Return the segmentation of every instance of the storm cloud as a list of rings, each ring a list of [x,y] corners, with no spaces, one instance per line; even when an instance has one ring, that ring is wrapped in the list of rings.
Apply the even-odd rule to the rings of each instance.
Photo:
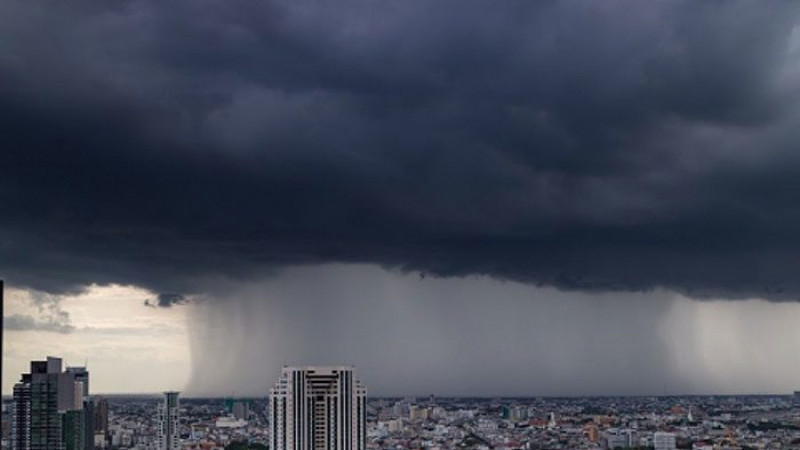
[[[31,331],[35,330],[62,333],[72,333],[77,329],[72,323],[70,315],[62,306],[59,296],[50,295],[45,293],[35,292],[28,292],[29,305],[32,307],[32,314],[24,314],[16,313],[3,317],[3,325],[5,329],[12,331]]]
[[[43,321],[38,320],[31,315],[12,314],[3,318],[4,329],[11,331],[27,331],[31,330],[46,331],[61,333],[72,333],[76,328],[67,322],[50,319]]]
[[[0,9],[0,272],[11,284],[51,292],[75,292],[90,284],[132,284],[175,297],[214,290],[215,281],[252,280],[287,266],[329,263],[364,263],[446,277],[476,274],[562,289],[609,291],[675,290],[696,297],[797,299],[800,292],[800,175],[798,90],[800,79],[800,5],[793,2],[511,2],[439,1],[434,3],[354,1],[343,3],[207,1],[173,3],[138,1],[86,5],[3,2]]]
[[[169,293],[162,293],[157,295],[155,299],[148,299],[144,301],[145,306],[158,307],[170,307],[174,305],[184,304],[189,300],[181,294]]]

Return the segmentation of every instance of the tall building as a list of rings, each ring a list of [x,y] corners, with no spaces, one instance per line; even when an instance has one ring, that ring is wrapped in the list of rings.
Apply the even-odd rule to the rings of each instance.
[[[280,378],[271,390],[270,417],[272,450],[364,450],[366,446],[366,389],[357,378],[353,367],[284,367]]]
[[[109,429],[108,424],[109,411],[108,406],[108,401],[104,398],[93,398],[93,440],[95,448],[105,448],[107,445]]]
[[[94,405],[89,395],[89,372],[86,366],[81,367],[75,366],[70,367],[68,366],[65,371],[74,374],[75,381],[82,383],[83,408],[83,436],[84,450],[94,450]]]
[[[68,366],[65,371],[65,372],[73,374],[76,382],[82,383],[82,394],[84,398],[89,398],[89,374],[88,369],[84,366],[85,367]]]
[[[62,362],[60,358],[48,357],[46,361],[31,361],[30,373],[22,374],[20,382],[15,385],[13,392],[11,450],[84,450],[83,383],[76,380],[74,373],[62,372]]]
[[[180,450],[181,445],[180,441],[179,426],[179,392],[164,392],[164,402],[159,407],[158,415],[159,431],[159,450]]]
[[[31,430],[30,423],[31,425],[31,388],[30,383],[21,383],[16,384],[13,388],[13,400],[11,408],[12,422],[9,435],[10,441],[11,450],[30,450]]]
[[[80,409],[64,411],[62,420],[63,424],[62,434],[63,432],[64,449],[69,450],[84,450],[86,445],[85,438],[85,432],[84,411]]]

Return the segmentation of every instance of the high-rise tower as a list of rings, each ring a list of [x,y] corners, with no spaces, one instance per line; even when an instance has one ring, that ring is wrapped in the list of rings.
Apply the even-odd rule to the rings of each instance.
[[[109,430],[109,413],[108,402],[105,398],[99,397],[95,397],[93,400],[93,435],[94,448],[105,448],[107,445]]]
[[[364,450],[366,446],[366,389],[356,377],[353,367],[284,367],[280,378],[271,391],[270,420],[272,430],[271,443],[271,450]]]
[[[89,396],[89,373],[87,367],[69,366],[65,370],[65,372],[73,374],[76,382],[82,383],[82,394],[85,399]]]
[[[48,357],[46,361],[31,361],[30,372],[22,375],[20,382],[15,385],[13,393],[14,399],[13,407],[11,446],[12,450],[84,450],[83,384],[75,379],[75,373],[62,372],[62,362],[60,358]]]
[[[81,387],[83,400],[83,426],[84,434],[83,438],[84,446],[84,450],[94,450],[94,405],[90,397],[89,390],[89,372],[86,366],[68,366],[64,372],[73,374],[76,382],[81,383]]]
[[[179,392],[164,392],[164,401],[159,407],[158,413],[159,415],[159,450],[180,450],[181,445],[179,431]]]

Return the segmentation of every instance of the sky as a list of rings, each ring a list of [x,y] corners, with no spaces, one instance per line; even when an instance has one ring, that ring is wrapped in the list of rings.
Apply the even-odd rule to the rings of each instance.
[[[784,392],[800,388],[800,234],[800,3],[788,2],[603,1],[488,2],[443,0],[433,3],[206,0],[176,3],[135,0],[91,5],[0,3],[0,225],[0,275],[7,283],[2,383],[5,394],[30,360],[57,353],[75,366],[89,360],[93,389],[105,392],[151,392],[174,388],[197,394],[264,394],[283,364],[351,363],[374,392],[497,395]]]

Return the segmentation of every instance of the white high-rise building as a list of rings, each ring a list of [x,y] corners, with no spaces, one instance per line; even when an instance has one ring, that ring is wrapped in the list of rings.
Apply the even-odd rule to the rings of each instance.
[[[271,433],[271,450],[364,450],[366,446],[366,389],[356,377],[354,368],[341,366],[329,367],[307,367],[284,367],[280,378],[271,391],[270,415]]]
[[[676,436],[674,433],[666,432],[655,432],[654,435],[654,450],[676,450]]]
[[[158,421],[159,431],[158,438],[159,450],[180,450],[181,447],[178,421],[179,419],[179,392],[164,392],[164,402],[158,407]]]

